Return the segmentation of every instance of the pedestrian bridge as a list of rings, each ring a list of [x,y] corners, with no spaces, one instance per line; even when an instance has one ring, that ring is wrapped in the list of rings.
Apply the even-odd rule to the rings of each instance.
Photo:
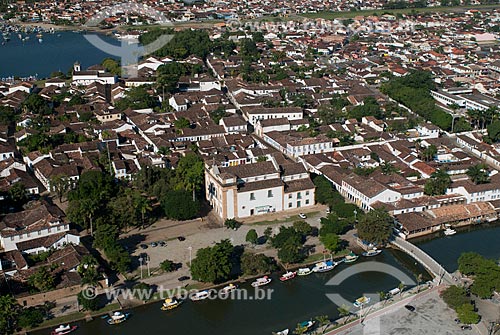
[[[391,244],[412,257],[429,271],[433,275],[439,280],[439,283],[444,283],[450,285],[456,284],[452,275],[446,271],[443,266],[422,250],[413,244],[405,240],[400,237],[395,237]]]

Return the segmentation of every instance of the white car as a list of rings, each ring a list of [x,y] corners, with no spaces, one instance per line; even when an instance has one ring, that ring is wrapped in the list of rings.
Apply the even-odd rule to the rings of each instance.
[[[327,207],[325,212],[327,213],[325,214],[330,214],[330,209],[331,208]]]
[[[298,217],[299,216],[301,219],[305,219],[308,217],[303,213],[299,213]]]

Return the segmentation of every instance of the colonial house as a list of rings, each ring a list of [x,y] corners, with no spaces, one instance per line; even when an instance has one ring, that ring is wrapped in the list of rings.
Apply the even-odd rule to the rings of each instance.
[[[63,220],[64,213],[56,206],[41,202],[36,204],[32,207],[21,212],[6,214],[0,222],[0,245],[4,251],[18,250],[27,253],[36,253],[45,251],[51,248],[57,248],[69,243],[79,244],[80,240],[78,235],[70,233],[69,224]]]
[[[280,167],[272,156],[268,161],[225,167],[206,164],[205,175],[206,197],[217,215],[223,220],[229,218],[241,218],[268,213],[285,211],[314,205],[315,187],[301,163],[294,163]]]

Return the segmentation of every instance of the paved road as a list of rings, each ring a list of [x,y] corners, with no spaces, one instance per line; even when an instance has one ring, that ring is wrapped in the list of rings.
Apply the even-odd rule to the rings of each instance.
[[[438,286],[417,295],[411,296],[370,314],[363,321],[363,326],[359,320],[328,333],[327,335],[414,335],[451,335],[464,333],[454,321],[456,316],[454,311],[447,307],[439,296],[439,291],[445,286]],[[407,304],[410,304],[416,307],[416,312],[411,312],[403,307]],[[476,328],[466,333],[473,335],[481,334]]]

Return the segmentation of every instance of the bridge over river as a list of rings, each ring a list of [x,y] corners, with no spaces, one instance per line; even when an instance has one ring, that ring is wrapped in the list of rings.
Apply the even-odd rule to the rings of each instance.
[[[422,250],[413,244],[405,240],[400,237],[395,237],[391,244],[412,257],[418,262],[424,266],[428,271],[438,279],[440,284],[442,283],[450,285],[456,284],[452,275],[440,264],[430,256]]]

